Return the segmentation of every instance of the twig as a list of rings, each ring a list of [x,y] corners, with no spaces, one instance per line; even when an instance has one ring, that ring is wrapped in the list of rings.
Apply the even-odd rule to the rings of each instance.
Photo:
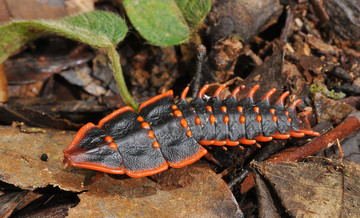
[[[316,13],[319,17],[321,21],[321,23],[325,23],[329,21],[329,16],[326,11],[323,5],[322,1],[318,0],[312,0],[310,1],[313,6],[314,9]]]
[[[283,28],[281,33],[280,40],[281,46],[285,45],[287,43],[288,39],[288,35],[290,31],[292,23],[293,23],[294,15],[290,6],[289,8],[288,6],[287,11],[287,15],[285,24],[284,28]]]
[[[0,64],[0,103],[5,102],[8,100],[8,94],[7,90],[8,90],[7,78],[5,72],[5,70],[3,64]]]
[[[206,53],[206,49],[204,45],[200,44],[197,49],[197,56],[196,71],[193,83],[192,96],[192,97],[194,100],[200,88],[200,82],[202,70],[202,67]]]
[[[266,162],[278,163],[283,162],[294,162],[299,161],[305,158],[331,146],[336,140],[340,140],[345,138],[354,132],[360,129],[360,111],[354,111],[340,124],[335,128],[329,132],[315,139],[301,147],[295,148],[290,148],[285,150],[270,157]],[[244,181],[241,188],[241,193],[243,194],[255,186],[254,176],[252,172]]]

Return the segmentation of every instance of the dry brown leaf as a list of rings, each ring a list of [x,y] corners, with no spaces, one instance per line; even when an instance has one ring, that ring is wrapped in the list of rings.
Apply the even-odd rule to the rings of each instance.
[[[322,122],[328,121],[336,123],[339,123],[347,116],[356,108],[346,103],[342,103],[338,101],[331,99],[320,93],[315,93],[314,96],[314,101],[315,109],[319,123]]]
[[[204,164],[197,163],[181,169],[171,169],[161,174],[177,171],[174,175],[176,181],[185,181],[180,185],[169,188],[161,185],[150,178],[130,178],[123,176],[119,179],[106,176],[91,185],[82,187],[85,176],[89,174],[90,170],[74,168],[68,169],[63,169],[63,156],[62,151],[73,139],[75,132],[61,131],[46,129],[46,133],[23,133],[17,128],[0,126],[0,175],[0,180],[7,183],[13,184],[23,189],[33,190],[39,187],[44,187],[48,185],[57,186],[64,190],[79,192],[87,191],[79,195],[80,201],[79,205],[69,210],[69,215],[78,217],[86,215],[91,216],[133,216],[137,215],[152,216],[205,216],[240,217],[242,214],[231,192],[226,183]],[[45,152],[49,159],[45,162],[40,159]]]
[[[98,182],[88,187],[89,191],[79,195],[80,201],[78,206],[69,210],[69,217],[89,216],[94,217],[113,217],[121,215],[123,217],[133,217],[137,216],[146,217],[241,217],[241,212],[227,185],[207,167],[203,164],[196,164],[180,169],[170,169],[180,171],[177,176],[179,181],[184,177],[191,177],[189,184],[182,187],[172,187],[174,188],[163,187],[157,183],[145,178],[135,179],[131,178],[123,180],[117,180],[106,178],[102,178],[101,182]]]
[[[280,200],[286,211],[293,217],[360,217],[360,189],[358,183],[360,176],[360,166],[352,162],[345,162],[343,166],[331,163],[273,163],[264,162],[252,165],[262,176],[270,186]],[[264,198],[260,197],[260,201]]]
[[[94,10],[94,1],[78,0],[68,0],[64,1],[48,0],[29,0],[25,1],[21,0],[0,0],[0,23],[9,21],[12,19],[38,19],[42,18],[46,19],[52,19],[62,17],[73,14],[78,13],[90,11]]]

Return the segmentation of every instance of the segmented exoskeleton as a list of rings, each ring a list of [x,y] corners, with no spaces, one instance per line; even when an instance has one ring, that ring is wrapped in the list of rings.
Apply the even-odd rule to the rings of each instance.
[[[306,135],[319,136],[318,132],[311,130],[307,118],[310,112],[296,113],[296,106],[302,100],[296,100],[288,107],[284,108],[284,101],[290,92],[284,93],[271,105],[270,98],[276,90],[272,89],[266,93],[260,101],[254,102],[253,97],[259,86],[254,86],[243,100],[238,101],[237,96],[242,87],[238,87],[224,100],[220,100],[220,94],[227,85],[222,85],[216,90],[212,97],[204,96],[209,86],[205,85],[199,92],[196,98],[189,102],[185,99],[189,88],[185,88],[178,102],[174,103],[172,90],[154,97],[140,105],[138,114],[129,106],[119,109],[102,119],[97,126],[92,123],[88,123],[80,129],[71,143],[64,151],[65,161],[72,166],[87,168],[114,174],[126,174],[132,177],[139,177],[152,175],[166,170],[169,166],[179,168],[195,162],[208,152],[202,145],[227,146],[238,146],[254,144],[258,141],[265,142],[275,139],[286,139],[292,137],[302,137]]]

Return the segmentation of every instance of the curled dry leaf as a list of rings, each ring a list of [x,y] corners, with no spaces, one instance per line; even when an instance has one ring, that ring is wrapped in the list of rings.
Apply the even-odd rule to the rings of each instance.
[[[44,57],[41,52],[39,57],[21,57],[5,60],[4,65],[5,71],[10,85],[25,84],[33,83],[39,81],[43,81],[47,79],[55,73],[59,73],[65,69],[81,66],[89,61],[94,56],[92,52],[88,51],[81,51],[76,53],[77,49],[74,49],[73,51],[66,54],[44,54]]]

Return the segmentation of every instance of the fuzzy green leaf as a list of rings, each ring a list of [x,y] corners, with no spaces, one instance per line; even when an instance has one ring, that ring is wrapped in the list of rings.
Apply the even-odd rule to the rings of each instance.
[[[206,16],[206,14],[210,11],[211,7],[211,1],[209,0],[175,0],[183,15],[189,26],[194,29],[203,21]]]
[[[43,34],[50,33],[55,34],[78,41],[103,50],[105,51],[110,58],[112,67],[114,71],[114,76],[117,82],[121,95],[126,103],[136,109],[137,109],[138,105],[132,98],[126,87],[120,64],[120,58],[116,50],[116,45],[126,36],[127,28],[125,21],[119,16],[109,12],[101,11],[93,11],[56,20],[13,21],[1,27],[0,28],[0,64],[4,61],[13,53],[20,48],[26,43]]]
[[[155,45],[164,46],[170,46],[181,43],[188,40],[192,30],[196,28],[202,21],[205,17],[207,12],[210,10],[211,2],[210,0],[148,0],[144,1],[124,0],[123,3],[128,16],[133,25],[143,38]]]
[[[12,54],[25,44],[30,41],[37,37],[42,33],[34,31],[33,31],[22,25],[17,25],[15,22],[14,24],[10,24],[0,27],[0,64],[3,62]]]
[[[81,42],[88,44],[94,47],[107,47],[116,46],[125,36],[127,32],[126,24],[122,18],[112,13],[103,11],[93,11],[74,16],[69,17],[57,20],[44,20],[22,21],[14,21],[0,27],[0,63],[1,63],[14,52],[24,45],[24,44],[45,33],[53,33]]]

